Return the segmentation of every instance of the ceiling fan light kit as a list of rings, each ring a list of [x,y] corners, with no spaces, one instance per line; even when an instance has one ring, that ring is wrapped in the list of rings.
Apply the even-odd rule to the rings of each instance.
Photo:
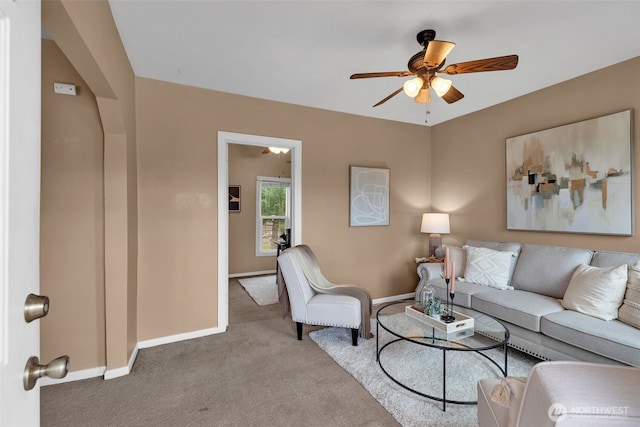
[[[268,154],[272,153],[275,154],[286,153],[291,150],[289,148],[271,147],[266,147],[262,152],[262,154]]]
[[[445,79],[437,76],[432,78],[431,85],[438,96],[442,98],[450,89],[452,86],[451,80]]]
[[[374,105],[376,107],[384,103],[402,91],[418,103],[429,103],[430,99],[429,88],[433,88],[437,95],[450,104],[458,101],[465,96],[452,85],[452,81],[435,75],[441,73],[450,75],[490,71],[511,70],[515,69],[518,63],[518,55],[510,55],[452,64],[443,69],[446,57],[455,46],[454,42],[435,40],[436,31],[429,29],[418,32],[416,38],[419,44],[423,46],[423,50],[412,56],[408,63],[408,71],[381,72],[367,73],[358,73],[351,75],[351,79],[386,77],[404,77],[417,76],[405,82],[401,88],[395,91]]]
[[[414,99],[415,102],[418,103],[422,104],[426,104],[430,103],[430,93],[428,87],[420,89],[420,90],[418,94]]]
[[[413,98],[417,96],[419,92],[422,88],[425,82],[419,77],[417,77],[406,81],[403,85],[403,89],[406,95]]]

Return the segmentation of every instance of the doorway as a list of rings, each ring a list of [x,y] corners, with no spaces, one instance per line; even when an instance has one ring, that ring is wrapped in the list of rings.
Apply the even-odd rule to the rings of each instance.
[[[273,146],[291,149],[291,244],[296,245],[302,243],[301,230],[301,194],[302,164],[301,141],[295,140],[253,135],[224,132],[220,131],[218,135],[218,265],[218,330],[225,331],[229,323],[229,291],[228,287],[229,265],[228,251],[229,243],[229,215],[228,206],[229,166],[229,144],[249,145],[263,147]]]

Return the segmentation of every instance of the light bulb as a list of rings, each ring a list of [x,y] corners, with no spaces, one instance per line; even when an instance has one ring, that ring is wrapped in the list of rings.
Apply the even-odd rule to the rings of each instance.
[[[406,95],[413,98],[418,94],[424,83],[420,77],[416,77],[407,81],[403,84],[403,89]]]
[[[268,147],[270,152],[275,154],[286,153],[291,149],[288,148],[272,147]]]
[[[439,97],[443,96],[448,92],[452,85],[452,83],[450,80],[439,77],[434,77],[431,81],[431,85]]]

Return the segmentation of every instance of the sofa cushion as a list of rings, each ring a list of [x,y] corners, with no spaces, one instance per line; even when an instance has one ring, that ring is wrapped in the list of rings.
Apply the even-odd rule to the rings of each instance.
[[[355,329],[360,327],[361,321],[360,301],[354,297],[345,295],[325,294],[317,294],[309,300],[306,306],[306,324],[317,325],[344,327]]]
[[[456,277],[462,276],[464,274],[466,263],[466,250],[462,247],[458,247],[445,245],[445,248],[449,250],[449,261],[452,262],[452,261],[456,262],[456,270],[454,273]]]
[[[522,245],[520,243],[506,242],[487,240],[483,240],[471,239],[466,241],[466,245],[476,247],[482,247],[500,251],[513,252],[517,255],[512,259],[509,276],[509,285],[511,285],[511,282],[516,265],[518,257],[520,253]]]
[[[500,251],[507,251],[516,252],[516,254],[519,254],[522,246],[523,245],[519,243],[488,240],[470,239],[466,241],[466,245],[477,247],[484,247]]]
[[[460,281],[456,281],[455,288],[455,294],[454,301],[455,305],[466,307],[471,307],[471,299],[473,294],[480,292],[484,292],[488,290],[486,286]],[[434,297],[440,298],[442,301],[446,301],[447,295],[447,286],[444,279],[437,279],[426,281],[421,281],[418,287],[422,284],[425,286],[431,286],[434,291]]]
[[[566,310],[544,315],[541,321],[541,330],[543,334],[575,346],[630,365],[640,366],[640,330],[617,320],[606,321],[571,310]]]
[[[639,261],[640,261],[640,254],[626,253],[622,252],[604,251],[596,251],[590,264],[591,265],[597,267],[611,267],[620,265],[625,264],[630,266]]]
[[[582,249],[558,247],[541,245],[525,244],[521,250],[511,283],[515,289],[531,292],[556,298],[563,298],[570,280],[576,267],[581,264],[589,264],[593,255],[593,251]]]
[[[558,299],[524,291],[512,290],[495,290],[491,289],[473,294],[471,301],[472,308],[494,317],[536,332],[540,332],[540,322],[543,315],[564,310]]]
[[[500,289],[507,289],[510,277],[510,270],[512,262],[517,253],[509,251],[499,251],[488,248],[471,246],[465,245],[466,253],[466,264],[464,272],[464,281],[478,284]]]
[[[640,328],[640,261],[637,261],[634,265],[628,267],[628,278],[625,295],[624,296],[623,303],[620,307],[618,313],[619,320],[637,328]]]
[[[575,270],[561,304],[566,308],[605,320],[612,320],[618,318],[618,309],[622,303],[627,283],[627,264],[614,267],[600,268],[581,264]]]

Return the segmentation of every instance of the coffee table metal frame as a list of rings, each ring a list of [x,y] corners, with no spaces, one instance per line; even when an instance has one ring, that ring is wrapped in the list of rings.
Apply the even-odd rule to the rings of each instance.
[[[446,404],[449,403],[465,405],[472,405],[477,404],[477,401],[464,401],[449,399],[446,398],[446,357],[448,351],[471,351],[475,352],[488,360],[499,369],[506,378],[508,370],[507,349],[508,349],[509,331],[502,322],[492,317],[469,308],[454,305],[454,308],[462,309],[468,312],[472,315],[476,313],[490,318],[495,321],[504,328],[504,340],[495,342],[495,344],[481,347],[472,347],[462,342],[456,341],[451,341],[442,338],[436,337],[435,327],[425,324],[425,330],[431,327],[432,331],[432,336],[414,337],[408,337],[392,330],[380,322],[380,313],[389,307],[400,304],[404,306],[411,304],[406,301],[397,302],[389,304],[379,309],[376,315],[376,360],[384,373],[397,384],[411,392],[430,399],[443,403],[442,411],[446,411]],[[423,393],[404,384],[390,374],[384,367],[380,359],[380,355],[384,349],[393,344],[401,341],[405,341],[424,346],[435,348],[442,350],[443,356],[443,367],[442,376],[443,384],[442,397],[434,396]],[[482,352],[499,347],[503,347],[504,359],[504,369],[498,362]],[[379,343],[380,331],[380,327],[398,338],[391,341],[380,347]]]

